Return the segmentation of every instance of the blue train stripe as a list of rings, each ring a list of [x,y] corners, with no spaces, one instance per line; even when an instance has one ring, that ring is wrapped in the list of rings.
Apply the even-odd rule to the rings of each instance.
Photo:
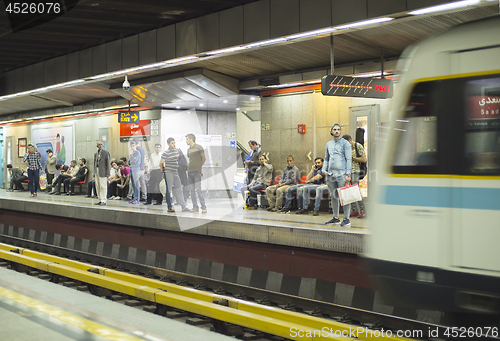
[[[432,207],[453,208],[472,209],[495,210],[500,210],[500,189],[494,188],[471,188],[449,187],[402,186],[384,186],[383,191],[383,200],[385,204],[392,205]]]

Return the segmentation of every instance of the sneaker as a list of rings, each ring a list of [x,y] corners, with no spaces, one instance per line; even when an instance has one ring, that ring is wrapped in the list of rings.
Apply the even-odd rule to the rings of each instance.
[[[151,203],[149,202],[144,202],[143,205],[151,205]]]
[[[129,204],[138,205],[141,203],[137,200],[133,200],[129,202]]]
[[[275,207],[270,211],[273,212],[278,212],[280,209],[281,208]]]
[[[272,211],[276,208],[273,206],[271,206],[267,208],[267,211]]]
[[[358,212],[354,211],[352,212],[351,212],[349,217],[356,217],[360,214]]]
[[[97,202],[99,203],[95,203],[94,205],[101,205],[101,202]]]
[[[5,191],[9,192],[13,192],[13,190],[12,189],[8,189]]]
[[[61,193],[60,192],[56,192],[53,194],[57,195],[61,195]]]
[[[314,209],[313,216],[319,216],[319,210],[315,210]]]
[[[85,198],[91,198],[91,196],[87,195],[86,194]],[[50,193],[49,192],[49,194],[50,194]]]
[[[190,209],[186,207],[185,206],[182,210],[182,212],[190,212]]]
[[[199,212],[199,208],[197,207],[192,207],[194,208],[189,211],[192,213],[198,213]]]
[[[100,205],[102,206],[106,206],[107,204],[103,202],[101,202]]]
[[[282,208],[276,212],[278,213],[282,213],[286,214],[286,213],[290,212],[290,209],[286,207],[284,207]]]
[[[202,207],[201,212],[202,213],[207,213],[207,211],[206,207]]]
[[[345,219],[344,217],[344,219],[340,225],[342,227],[350,227],[351,225],[350,221],[349,219]]]
[[[175,213],[176,211],[172,208],[174,207],[169,207],[167,211],[167,212],[171,213]]]
[[[162,205],[162,202],[157,202],[153,205]]]
[[[296,212],[294,213],[296,214],[308,214],[308,211],[305,209],[300,209]]]
[[[336,225],[340,224],[340,220],[337,218],[332,218],[332,219],[326,222],[325,224],[328,225]]]
[[[122,200],[122,198],[118,196],[116,196],[112,199],[115,200]]]
[[[257,206],[253,205],[247,205],[246,209],[249,210],[256,210],[257,208]]]
[[[362,211],[361,212],[358,216],[357,218],[365,218],[366,216],[365,217],[365,213],[366,212]]]

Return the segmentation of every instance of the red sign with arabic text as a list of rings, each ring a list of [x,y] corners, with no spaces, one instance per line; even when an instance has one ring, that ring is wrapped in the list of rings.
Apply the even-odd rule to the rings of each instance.
[[[124,137],[145,136],[149,136],[150,134],[150,120],[142,120],[137,123],[121,123],[120,126],[120,137]]]
[[[500,97],[496,96],[470,96],[468,99],[468,119],[500,119]]]

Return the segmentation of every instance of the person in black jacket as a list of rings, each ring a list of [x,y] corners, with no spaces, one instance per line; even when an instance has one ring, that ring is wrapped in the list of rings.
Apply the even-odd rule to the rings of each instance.
[[[256,171],[259,166],[260,165],[259,160],[261,153],[261,149],[259,144],[254,140],[250,140],[248,143],[252,151],[250,157],[247,162],[246,160],[245,162],[245,166],[247,169],[247,184],[251,183],[254,177]]]
[[[64,181],[65,186],[69,186],[69,190],[67,194],[68,195],[75,195],[74,190],[75,184],[78,182],[84,181],[85,178],[88,172],[88,168],[86,166],[86,159],[82,158],[81,160],[80,158],[80,167],[76,175],[72,177],[65,180]]]

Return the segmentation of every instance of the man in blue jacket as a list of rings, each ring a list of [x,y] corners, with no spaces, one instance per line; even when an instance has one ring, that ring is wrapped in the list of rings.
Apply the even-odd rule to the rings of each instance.
[[[330,190],[333,214],[333,218],[324,224],[331,225],[339,225],[343,227],[349,227],[350,225],[349,217],[350,213],[350,205],[344,205],[344,218],[341,224],[339,217],[339,201],[337,189],[345,186],[345,183],[351,181],[352,155],[351,147],[350,143],[341,137],[341,128],[340,124],[336,123],[332,125],[330,133],[334,138],[326,144],[326,148],[324,162],[322,170],[326,177],[326,183]]]

